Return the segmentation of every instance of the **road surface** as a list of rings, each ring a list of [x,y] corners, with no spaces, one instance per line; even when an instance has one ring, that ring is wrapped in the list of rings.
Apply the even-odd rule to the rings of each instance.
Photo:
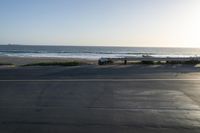
[[[124,75],[121,71],[113,71],[111,76],[106,72],[108,68],[95,68],[95,72],[91,73],[94,68],[88,67],[73,68],[73,73],[70,68],[59,67],[55,71],[55,67],[39,68],[18,68],[0,69],[0,101],[0,132],[3,133],[94,133],[170,133],[200,133],[200,76],[197,70],[190,72],[185,69],[175,72],[168,68],[164,69],[154,69],[149,72],[141,71],[143,72],[134,71],[130,68],[123,68],[125,73]],[[131,73],[127,73],[129,69]],[[82,75],[83,73],[88,75]]]

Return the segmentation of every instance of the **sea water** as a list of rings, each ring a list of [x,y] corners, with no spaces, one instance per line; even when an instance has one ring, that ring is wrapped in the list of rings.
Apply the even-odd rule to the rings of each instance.
[[[147,55],[159,57],[185,57],[196,56],[200,56],[200,49],[198,48],[162,48],[142,47],[103,47],[97,46],[93,47],[89,46],[41,46],[21,45],[0,45],[0,56],[4,56],[25,57],[49,57],[70,58],[76,58],[93,59],[97,59],[103,57],[140,57],[144,55]]]

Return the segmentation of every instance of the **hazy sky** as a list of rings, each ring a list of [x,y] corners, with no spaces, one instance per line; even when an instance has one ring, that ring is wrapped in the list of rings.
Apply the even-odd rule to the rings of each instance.
[[[24,44],[57,44],[80,45],[103,45],[107,46],[111,45],[126,46],[156,46],[163,47],[172,46],[176,47],[180,46],[187,47],[200,47],[200,0],[0,0],[0,43],[3,44],[11,43]]]

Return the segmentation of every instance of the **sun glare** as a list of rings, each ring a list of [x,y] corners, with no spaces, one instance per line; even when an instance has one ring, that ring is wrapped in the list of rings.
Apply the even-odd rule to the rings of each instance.
[[[182,19],[182,21],[181,26],[183,28],[179,30],[181,31],[179,31],[182,36],[183,42],[189,44],[186,46],[191,47],[200,47],[200,2],[199,2],[195,4],[185,11],[185,15]]]

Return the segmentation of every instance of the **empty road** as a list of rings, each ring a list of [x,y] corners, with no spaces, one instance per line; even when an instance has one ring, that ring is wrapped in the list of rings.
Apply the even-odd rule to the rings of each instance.
[[[122,68],[108,67],[101,67],[95,68],[89,66],[85,67],[70,68],[62,67],[54,67],[4,68],[0,69],[0,132],[3,133],[93,133],[172,133],[200,133],[200,77],[198,69],[193,69],[182,66],[176,72],[173,67],[161,68],[152,68],[139,66]],[[109,69],[113,70],[110,73]]]

